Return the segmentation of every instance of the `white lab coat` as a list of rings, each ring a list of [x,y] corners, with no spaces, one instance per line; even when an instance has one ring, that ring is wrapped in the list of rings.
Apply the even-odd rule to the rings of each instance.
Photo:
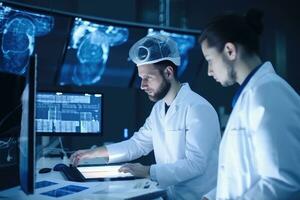
[[[260,68],[252,77],[241,93],[231,114],[220,145],[217,189],[212,191],[206,196],[210,199],[246,199],[269,200],[282,199],[280,200],[300,199],[300,99],[297,93],[281,78],[276,74],[270,62],[266,62]]]
[[[183,84],[179,92],[174,100],[165,115],[165,104],[162,100],[157,102],[153,107],[150,115],[143,126],[128,140],[118,143],[106,146],[109,154],[109,163],[129,161],[133,160],[147,154],[153,150],[155,156],[156,164],[152,165],[150,169],[150,177],[158,182],[160,186],[164,188],[168,187],[168,191],[170,199],[189,199],[187,200],[199,199],[215,186],[217,177],[217,168],[218,150],[220,139],[220,132],[218,118],[214,108],[203,98],[191,90],[188,84]]]

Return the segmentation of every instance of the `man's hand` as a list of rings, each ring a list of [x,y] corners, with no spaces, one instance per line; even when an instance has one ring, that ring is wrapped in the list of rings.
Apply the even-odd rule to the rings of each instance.
[[[119,172],[130,173],[134,175],[134,176],[141,177],[149,177],[150,175],[150,166],[145,166],[139,163],[127,163],[123,165],[122,166],[119,170]]]
[[[80,160],[89,158],[93,158],[94,157],[93,154],[94,154],[93,150],[89,149],[85,149],[87,150],[79,150],[74,153],[70,156],[70,164],[74,166],[77,166],[80,161]]]
[[[86,159],[99,157],[106,158],[108,161],[109,154],[108,156],[108,152],[105,146],[103,146],[93,149],[79,150],[72,154],[70,158],[70,164],[74,166],[77,166],[80,161],[81,160]]]

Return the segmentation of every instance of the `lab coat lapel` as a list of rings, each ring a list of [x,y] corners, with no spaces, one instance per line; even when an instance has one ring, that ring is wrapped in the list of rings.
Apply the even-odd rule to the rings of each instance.
[[[255,85],[255,82],[263,76],[264,76],[268,73],[275,73],[275,71],[271,63],[269,62],[265,62],[261,67],[253,76],[243,90],[236,103],[228,120],[226,128],[224,132],[225,133],[233,128],[236,128],[236,118],[241,110],[241,109],[243,106],[243,102],[242,100],[245,93],[254,85]],[[225,134],[224,135],[225,137]]]
[[[275,71],[271,63],[269,62],[265,62],[261,67],[253,76],[249,81],[247,85],[246,85],[237,101],[235,107],[240,107],[241,102],[244,94],[254,85],[255,85],[256,81],[262,77],[269,73],[275,73]]]
[[[165,103],[162,99],[160,102],[159,108],[160,112],[160,115],[161,119],[165,119]]]
[[[178,109],[176,108],[179,106],[175,105],[171,105],[169,109],[168,110],[168,111],[165,116],[165,120],[169,120],[168,119],[172,118],[173,115],[175,115]]]
[[[172,116],[176,115],[176,114],[179,109],[180,104],[184,102],[184,99],[187,94],[188,90],[190,90],[190,88],[188,84],[189,83],[183,83],[178,93],[175,98],[171,104],[169,109],[166,115],[165,121],[166,120],[167,120],[171,118],[172,118]]]

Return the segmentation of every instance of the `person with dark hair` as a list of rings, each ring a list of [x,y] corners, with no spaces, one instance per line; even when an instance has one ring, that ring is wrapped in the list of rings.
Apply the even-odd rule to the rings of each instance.
[[[234,14],[228,14],[217,18],[207,25],[199,39],[203,54],[208,63],[208,75],[212,77],[223,86],[230,86],[237,82],[240,86],[233,98],[232,105],[233,109],[222,138],[219,151],[218,178],[216,188],[207,194],[203,199],[254,199],[263,200],[286,199],[300,199],[300,97],[289,84],[275,73],[273,66],[270,62],[263,62],[259,55],[259,37],[263,29],[261,12],[256,10],[249,10],[245,17]]]
[[[154,150],[156,164],[149,166],[145,166],[139,163],[128,163],[122,166],[119,171],[124,172],[128,172],[140,177],[148,177],[159,184],[159,187],[167,188],[169,199],[198,200],[215,186],[217,178],[217,171],[218,149],[221,135],[217,113],[209,102],[191,90],[187,83],[180,84],[176,76],[176,71],[180,63],[179,51],[175,41],[160,34],[153,34],[145,37],[135,43],[131,48],[129,52],[129,56],[133,62],[137,65],[138,73],[141,79],[141,89],[147,93],[150,100],[156,102],[152,109],[151,113],[144,124],[129,140],[101,147],[91,150],[80,150],[74,153],[70,159],[72,164],[77,165],[79,161],[86,158],[99,157],[106,157],[110,163],[131,161],[149,153]]]

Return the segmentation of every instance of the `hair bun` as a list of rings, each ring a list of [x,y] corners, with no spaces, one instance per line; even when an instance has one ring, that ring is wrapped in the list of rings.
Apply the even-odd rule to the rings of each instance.
[[[263,30],[263,26],[262,22],[263,12],[259,10],[255,9],[251,9],[246,13],[245,18],[245,19],[248,25],[259,35],[261,34]]]

